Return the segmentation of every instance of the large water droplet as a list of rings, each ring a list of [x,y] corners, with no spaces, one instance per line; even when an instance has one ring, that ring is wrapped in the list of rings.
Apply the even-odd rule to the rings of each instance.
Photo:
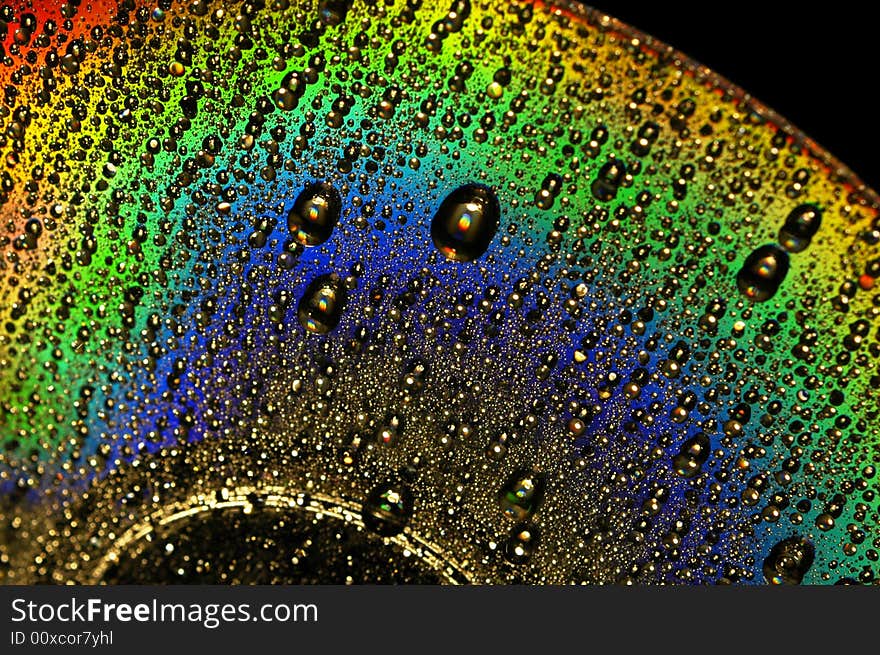
[[[779,233],[778,238],[781,245],[788,251],[794,253],[801,252],[809,246],[812,238],[820,229],[822,214],[818,207],[812,204],[801,204],[791,211]]]
[[[301,244],[305,246],[315,246],[325,242],[329,239],[340,217],[341,211],[341,200],[339,192],[331,185],[325,182],[319,182],[307,186],[296,199],[292,208],[288,214],[287,223],[292,236]]]
[[[801,583],[805,575],[813,563],[815,554],[814,545],[802,537],[791,537],[776,544],[772,549],[763,564],[763,573],[767,582],[773,584],[781,584],[796,585]]]
[[[500,208],[497,198],[492,190],[482,185],[468,184],[455,189],[444,199],[431,222],[431,235],[435,246],[447,258],[455,261],[470,262],[482,256],[488,248],[498,228],[500,219]]]
[[[768,244],[755,249],[747,258],[737,276],[737,284],[740,291],[749,298],[756,301],[764,301],[774,296],[789,270],[789,257],[787,253],[776,245]]]
[[[305,329],[316,334],[326,334],[337,326],[341,317],[347,297],[347,292],[343,281],[335,274],[329,274],[318,277],[309,284],[299,303],[297,311],[298,320]]]
[[[510,518],[521,521],[526,519],[534,513],[542,499],[544,487],[544,476],[530,469],[517,472],[510,477],[502,489],[500,496],[501,511]]]
[[[306,87],[307,81],[304,75],[298,71],[290,71],[282,80],[280,88],[273,93],[273,101],[278,108],[284,111],[290,111],[296,108],[300,99],[303,95]]]
[[[393,536],[402,532],[413,513],[413,498],[409,489],[398,483],[386,482],[373,488],[364,503],[362,509],[362,516],[364,523],[368,529],[382,536]]]

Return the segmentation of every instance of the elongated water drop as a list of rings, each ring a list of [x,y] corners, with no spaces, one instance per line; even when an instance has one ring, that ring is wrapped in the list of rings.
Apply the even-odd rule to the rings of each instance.
[[[498,228],[500,219],[500,208],[497,198],[492,190],[482,185],[468,184],[455,189],[443,200],[432,221],[431,234],[434,244],[441,253],[450,260],[465,262],[473,261],[484,254],[492,241]]]
[[[329,274],[318,277],[309,284],[299,303],[297,312],[298,320],[305,329],[316,334],[325,334],[333,330],[338,324],[342,314],[347,297],[347,292],[344,284],[337,274]]]
[[[325,182],[318,182],[308,186],[299,194],[287,216],[288,227],[294,239],[304,246],[315,246],[326,242],[330,237],[340,217],[341,211],[341,200],[339,192],[331,185]]]
[[[544,485],[544,476],[531,470],[523,470],[515,473],[510,477],[502,489],[500,496],[501,511],[510,518],[521,521],[527,519],[535,512],[543,497]]]
[[[763,573],[767,582],[778,585],[782,584],[793,585],[800,584],[813,563],[815,555],[815,550],[812,543],[801,537],[791,537],[776,544],[769,553],[763,564]]]
[[[821,225],[822,214],[820,209],[812,204],[803,204],[796,207],[789,213],[783,226],[780,230],[778,237],[779,242],[788,252],[797,253],[806,249],[809,245],[813,236],[817,233]]]
[[[767,300],[773,297],[784,280],[789,268],[789,257],[787,253],[776,245],[769,244],[760,247],[753,251],[746,259],[737,276],[737,284],[740,291],[749,298],[759,302]]]

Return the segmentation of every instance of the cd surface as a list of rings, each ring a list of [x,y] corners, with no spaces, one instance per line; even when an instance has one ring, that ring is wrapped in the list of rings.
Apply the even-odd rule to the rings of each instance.
[[[880,221],[877,197],[853,173],[770,109],[678,52],[599,12],[566,3],[489,0],[278,0],[35,2],[26,9],[2,7],[2,169],[0,177],[0,581],[8,583],[398,583],[871,584],[878,573],[878,444]]]

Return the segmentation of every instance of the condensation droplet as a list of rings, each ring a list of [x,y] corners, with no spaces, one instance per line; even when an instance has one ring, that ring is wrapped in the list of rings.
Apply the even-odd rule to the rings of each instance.
[[[776,245],[768,244],[756,249],[747,257],[737,276],[737,284],[740,292],[750,299],[758,302],[765,301],[773,297],[784,280],[789,268],[789,257],[787,253]]]
[[[504,550],[505,557],[511,564],[523,564],[528,562],[531,558],[538,546],[540,535],[540,531],[538,527],[532,524],[526,523],[521,523],[512,528]]]
[[[774,584],[799,585],[813,563],[815,554],[814,545],[802,537],[791,537],[776,544],[771,550],[763,564],[763,573],[767,582]]]
[[[305,246],[315,246],[326,242],[330,237],[341,215],[341,200],[339,192],[331,185],[325,182],[319,182],[307,186],[297,197],[287,217],[287,224],[292,236],[301,244]]]
[[[822,216],[821,210],[813,204],[802,204],[793,209],[787,217],[785,222],[778,235],[778,241],[788,252],[795,253],[801,252],[809,246],[812,239],[820,228]]]
[[[297,314],[300,324],[308,331],[317,334],[325,334],[333,330],[339,323],[347,298],[347,291],[343,282],[336,274],[321,275],[309,284],[298,305]]]
[[[522,521],[533,515],[542,499],[545,484],[543,475],[532,470],[522,470],[511,476],[503,487],[500,496],[501,511],[509,518]]]
[[[482,256],[488,248],[498,228],[500,219],[500,207],[494,192],[484,185],[466,184],[454,190],[444,199],[433,218],[431,225],[431,235],[435,246],[447,259],[463,262],[470,262]]]
[[[367,528],[379,535],[388,537],[396,535],[403,531],[413,513],[413,496],[408,488],[398,483],[387,482],[376,486],[369,493],[363,505],[362,512],[363,521]]]

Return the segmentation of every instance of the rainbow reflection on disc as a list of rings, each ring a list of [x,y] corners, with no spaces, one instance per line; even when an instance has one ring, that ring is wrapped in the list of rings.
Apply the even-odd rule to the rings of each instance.
[[[877,196],[796,129],[733,86],[664,45],[590,9],[517,0],[285,0],[57,3],[35,0],[29,9],[0,9],[3,156],[0,178],[0,582],[30,582],[779,583],[873,583],[878,572],[878,445],[880,221]]]

